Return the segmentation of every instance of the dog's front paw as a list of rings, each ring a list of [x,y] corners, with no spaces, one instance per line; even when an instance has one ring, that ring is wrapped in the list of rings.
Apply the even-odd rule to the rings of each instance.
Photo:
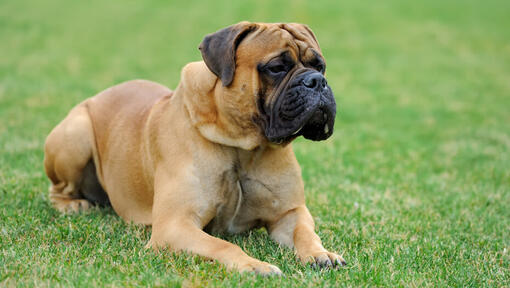
[[[240,272],[253,272],[260,275],[265,276],[281,276],[282,274],[281,270],[277,267],[268,263],[260,261],[256,261],[258,262],[251,262],[238,267],[238,268]]]
[[[304,255],[299,257],[303,263],[309,264],[314,268],[325,268],[345,266],[346,264],[345,260],[340,256],[334,253],[326,251],[318,251],[320,252],[315,252],[310,255]]]

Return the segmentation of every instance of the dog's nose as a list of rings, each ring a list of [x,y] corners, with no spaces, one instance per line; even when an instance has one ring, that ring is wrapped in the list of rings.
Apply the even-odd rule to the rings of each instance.
[[[327,86],[327,82],[325,78],[322,74],[317,72],[313,72],[306,76],[304,80],[303,79],[303,84],[307,87],[313,89],[323,89]]]

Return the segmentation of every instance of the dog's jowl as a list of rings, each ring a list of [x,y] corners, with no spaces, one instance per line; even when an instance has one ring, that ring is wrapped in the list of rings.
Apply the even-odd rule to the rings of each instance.
[[[278,267],[248,256],[240,247],[210,235],[219,232],[236,233],[255,227],[266,227],[272,239],[281,244],[293,248],[301,261],[315,263],[320,266],[335,266],[344,264],[344,260],[337,254],[327,251],[314,231],[314,222],[305,204],[304,189],[300,168],[293,152],[291,142],[300,135],[312,140],[324,140],[333,134],[336,106],[332,91],[324,76],[326,65],[316,38],[307,26],[299,24],[273,24],[241,22],[206,36],[199,47],[204,61],[189,63],[183,68],[179,85],[174,92],[158,83],[142,80],[129,81],[107,89],[73,108],[62,122],[55,127],[46,140],[44,166],[51,183],[50,198],[55,208],[63,212],[75,212],[85,210],[96,204],[111,205],[118,215],[129,222],[152,225],[152,234],[148,247],[167,247],[174,251],[186,251],[219,261],[229,268],[266,274],[281,274]]]

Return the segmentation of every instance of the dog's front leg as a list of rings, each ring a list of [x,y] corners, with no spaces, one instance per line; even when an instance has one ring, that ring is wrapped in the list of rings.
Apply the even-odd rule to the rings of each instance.
[[[161,185],[156,186],[153,208],[153,214],[152,233],[151,238],[147,246],[155,248],[162,247],[167,247],[176,252],[184,251],[199,255],[209,259],[216,260],[227,266],[228,269],[236,269],[241,272],[254,272],[258,274],[265,275],[281,274],[280,269],[273,265],[256,259],[249,256],[238,246],[221,239],[212,236],[203,231],[204,222],[208,221],[208,219],[203,219],[198,215],[203,215],[204,202],[204,197],[196,197],[192,191],[182,191],[186,185],[168,182]]]
[[[315,226],[313,219],[305,205],[303,205],[291,210],[286,213],[279,219],[268,226],[271,237],[277,242],[286,246],[295,248],[298,258],[304,263],[309,263],[321,267],[338,266],[346,264],[342,257],[334,253],[327,251],[322,245],[320,238],[314,231]]]

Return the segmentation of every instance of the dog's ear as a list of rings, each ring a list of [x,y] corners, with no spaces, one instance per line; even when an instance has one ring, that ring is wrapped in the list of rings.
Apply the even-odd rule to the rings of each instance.
[[[257,28],[257,24],[246,22],[242,22],[220,30],[212,34],[206,35],[199,47],[204,61],[207,66],[217,77],[221,79],[223,86],[228,86],[232,83],[234,76],[236,64],[235,63],[235,57],[237,48],[240,43],[249,33]]]

